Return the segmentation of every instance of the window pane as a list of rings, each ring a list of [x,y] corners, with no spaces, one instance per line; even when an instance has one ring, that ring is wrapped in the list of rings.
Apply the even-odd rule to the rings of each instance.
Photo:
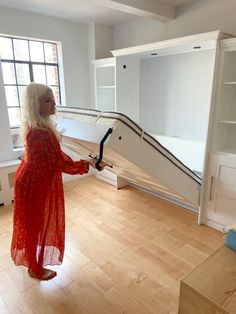
[[[2,61],[2,66],[3,76],[4,84],[16,84],[15,73],[14,69],[14,65],[13,63],[3,62]]]
[[[19,106],[17,90],[17,87],[15,86],[5,86],[6,97],[7,101],[7,106]]]
[[[31,41],[29,42],[30,48],[30,55],[31,61],[42,62],[44,62],[43,44],[42,42],[41,42]]]
[[[16,70],[17,80],[18,84],[21,84],[25,85],[30,83],[29,66],[28,64],[16,64]]]
[[[20,108],[8,108],[8,112],[9,116],[10,124],[11,127],[15,126],[19,126],[20,124]]]
[[[54,44],[44,43],[45,55],[45,61],[49,63],[57,63],[57,49],[56,44]]]
[[[46,43],[42,41],[5,37],[0,35],[0,56],[2,60],[2,68],[4,85],[8,110],[10,123],[11,128],[12,127],[21,125],[20,116],[21,107],[24,101],[26,86],[32,81],[39,83],[48,84],[54,93],[56,105],[61,105],[58,71],[57,44],[55,43]],[[7,60],[11,60],[11,62],[7,62]]]
[[[24,99],[26,86],[18,86],[19,94],[20,102],[20,106],[22,106]]]
[[[28,45],[28,41],[24,40],[17,39],[13,39],[13,41],[15,57],[16,60],[29,61],[29,54]]]
[[[13,59],[13,52],[11,39],[9,38],[0,37],[0,55],[2,59]]]
[[[46,66],[47,78],[47,83],[50,85],[59,85],[58,78],[58,74],[57,67],[55,66]]]
[[[45,84],[46,84],[46,79],[45,66],[43,65],[33,65],[33,74],[34,82]]]
[[[60,100],[60,98],[59,87],[51,86],[49,87],[52,89],[55,99],[56,105],[61,105]]]

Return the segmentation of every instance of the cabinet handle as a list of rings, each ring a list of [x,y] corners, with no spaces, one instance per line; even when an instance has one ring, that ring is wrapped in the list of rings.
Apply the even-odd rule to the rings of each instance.
[[[212,175],[211,177],[210,190],[209,201],[212,201],[213,200],[212,196],[213,184],[214,177]]]

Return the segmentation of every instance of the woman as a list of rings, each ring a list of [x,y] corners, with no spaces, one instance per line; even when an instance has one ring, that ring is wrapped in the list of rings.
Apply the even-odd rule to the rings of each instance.
[[[25,102],[23,108],[21,134],[23,140],[25,144],[25,152],[24,157],[16,173],[15,179],[14,196],[14,211],[13,234],[11,249],[11,255],[13,260],[16,265],[23,265],[28,267],[28,272],[30,276],[41,280],[49,280],[56,276],[56,272],[45,268],[46,265],[56,265],[62,263],[64,253],[65,231],[65,221],[64,200],[62,180],[62,172],[70,174],[84,174],[88,172],[90,164],[94,168],[95,164],[93,160],[86,160],[74,161],[68,156],[62,152],[59,143],[59,136],[53,124],[50,116],[55,113],[55,101],[52,90],[47,86],[42,84],[32,83],[27,86]]]

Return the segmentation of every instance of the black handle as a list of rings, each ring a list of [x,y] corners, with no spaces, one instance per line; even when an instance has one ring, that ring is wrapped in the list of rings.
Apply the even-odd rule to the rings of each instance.
[[[104,143],[109,135],[112,133],[112,128],[109,128],[108,130],[102,139],[100,143],[100,145],[99,156],[95,165],[96,165],[96,169],[100,171],[101,169],[101,167],[99,165],[103,158],[103,151]]]
[[[97,156],[92,156],[94,155],[90,154],[87,156],[89,157],[97,162],[98,158]],[[113,165],[112,164],[108,164],[105,160],[106,167],[107,166],[111,168],[113,168]]]

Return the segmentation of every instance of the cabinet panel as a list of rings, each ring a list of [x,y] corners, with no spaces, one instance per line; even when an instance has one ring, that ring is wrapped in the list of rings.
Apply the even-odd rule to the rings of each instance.
[[[116,94],[117,98],[116,102],[117,106],[117,111],[122,113],[126,115],[136,122],[139,122],[139,118],[140,114],[139,110],[140,84],[140,62],[139,58],[124,56],[126,57],[120,57],[116,59],[116,72],[117,92]]]
[[[210,219],[224,226],[231,224],[236,220],[236,156],[229,156],[217,154],[213,154],[210,163],[210,172],[208,178],[208,186],[206,206],[207,211],[206,218]]]
[[[221,223],[224,222],[224,225],[230,225],[236,218],[236,209],[235,211],[236,205],[236,199],[230,198],[226,196],[219,194],[217,196],[216,194],[215,207],[215,212],[212,216],[213,220],[219,220]]]
[[[236,189],[236,168],[235,168],[232,166],[225,165],[220,163],[219,166],[218,182],[219,186],[224,185],[229,186],[227,187],[232,188]]]

